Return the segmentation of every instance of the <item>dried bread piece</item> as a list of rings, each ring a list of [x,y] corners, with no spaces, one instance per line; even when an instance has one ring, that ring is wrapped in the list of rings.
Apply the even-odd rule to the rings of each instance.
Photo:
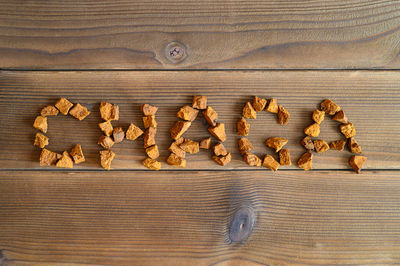
[[[44,135],[40,133],[36,133],[34,142],[34,146],[41,147],[39,148],[44,148],[45,146],[49,144],[49,138]]]
[[[142,164],[146,167],[152,170],[160,170],[161,168],[161,162],[158,161],[150,158],[146,158],[146,159],[142,161]]]
[[[67,115],[70,109],[73,105],[72,103],[65,98],[60,98],[55,105],[55,106],[63,115]]]
[[[305,153],[298,159],[297,163],[299,167],[307,171],[312,169],[312,162],[313,154],[309,151]]]
[[[67,168],[73,168],[73,161],[71,157],[69,155],[67,151],[64,151],[61,158],[60,158],[56,164],[56,167]]]
[[[190,154],[194,154],[199,152],[199,143],[195,141],[189,139],[185,139],[184,142],[179,145],[180,148],[186,152],[188,152]]]
[[[115,153],[113,151],[109,150],[103,150],[99,152],[100,154],[100,161],[101,165],[104,169],[109,170],[111,169],[111,164],[113,160],[115,157]]]
[[[273,98],[271,100],[270,98],[268,105],[266,109],[266,111],[273,113],[278,113],[278,108],[277,99]]]
[[[126,132],[126,139],[131,140],[135,140],[144,133],[141,129],[132,123],[131,123]]]
[[[286,138],[276,137],[271,137],[266,140],[266,145],[271,148],[275,149],[275,152],[278,152],[283,146],[287,144],[288,140]]]
[[[243,136],[248,136],[250,132],[250,123],[247,122],[244,118],[245,117],[240,117],[242,118],[238,121],[237,126],[238,135]]]
[[[304,133],[309,136],[314,137],[318,137],[320,133],[320,127],[318,123],[315,123],[309,126],[304,129]]]
[[[356,138],[352,137],[348,139],[348,146],[350,150],[352,153],[361,154],[362,152],[361,146],[358,143],[355,139]]]
[[[158,107],[153,106],[149,104],[144,104],[141,106],[141,110],[144,115],[147,116],[155,115],[158,110]]]
[[[83,153],[81,145],[77,144],[71,149],[70,154],[73,159],[75,164],[79,164],[80,163],[85,162],[85,158]]]
[[[284,125],[288,124],[288,123],[290,119],[290,115],[288,111],[281,105],[279,105],[278,110],[278,116],[277,114],[278,122],[279,124]]]
[[[69,112],[69,114],[79,120],[83,120],[85,118],[91,113],[86,107],[81,105],[82,104],[77,103]]]
[[[250,166],[256,166],[260,167],[262,165],[262,161],[259,157],[254,154],[249,152],[245,152],[243,158],[246,164],[248,164]]]
[[[99,137],[98,144],[102,146],[102,147],[106,149],[110,149],[114,144],[114,142],[111,137],[103,135]]]
[[[306,137],[302,139],[301,144],[302,145],[308,150],[314,150],[314,146],[313,142],[309,136],[306,136]]]
[[[242,116],[245,118],[252,119],[256,119],[257,114],[250,102],[247,102],[243,108],[242,112]]]
[[[361,169],[366,161],[367,159],[367,157],[359,155],[354,155],[350,157],[349,162],[350,166],[351,166],[357,174],[361,173]]]
[[[113,120],[119,120],[119,108],[117,105],[105,102],[101,102],[100,105],[100,114],[102,119],[106,121]]]
[[[181,158],[185,158],[186,152],[180,148],[178,143],[176,141],[172,143],[168,149],[168,150],[176,155]]]
[[[157,128],[152,127],[148,127],[150,128],[147,128],[144,134],[143,141],[144,139],[144,148],[147,148],[156,144],[155,137],[157,132]]]
[[[180,109],[177,113],[177,117],[187,121],[193,121],[196,119],[199,112],[199,110],[195,109],[190,106],[187,105],[180,108]]]
[[[227,165],[231,160],[231,155],[232,154],[228,153],[224,156],[214,156],[212,157],[215,162],[220,165],[223,166]]]
[[[56,153],[44,148],[41,153],[40,158],[40,166],[46,166],[55,165],[56,163],[62,156],[61,154]]]
[[[117,127],[113,129],[113,139],[115,143],[119,143],[123,141],[125,137],[125,133],[122,127]]]
[[[338,140],[336,141],[332,141],[329,146],[330,148],[331,149],[341,151],[344,149],[346,142],[346,140]]]
[[[322,102],[321,102],[320,106],[321,110],[330,115],[334,115],[336,113],[341,110],[340,106],[335,103],[329,99],[327,99]]]
[[[157,145],[152,145],[154,146],[151,146],[145,149],[145,151],[148,157],[152,159],[155,159],[159,157],[159,150]]]
[[[255,96],[252,103],[253,108],[256,112],[260,112],[260,111],[264,110],[267,103],[267,100],[262,98],[260,98],[256,96]]]
[[[213,149],[214,155],[219,156],[223,156],[227,154],[228,153],[226,149],[222,143],[219,143],[215,145],[214,144]]]
[[[346,124],[341,124],[339,127],[341,132],[346,138],[350,138],[355,136],[356,135],[356,131],[354,125],[350,122]]]
[[[50,105],[48,106],[47,106],[43,108],[42,108],[41,112],[41,116],[45,117],[48,116],[54,116],[58,115],[59,112],[57,108],[51,105]]]
[[[209,149],[211,145],[211,137],[207,137],[209,138],[205,138],[200,141],[199,147],[203,149]]]
[[[201,110],[206,109],[207,105],[207,97],[205,96],[194,96],[192,100],[192,107]]]
[[[238,141],[239,150],[242,155],[249,151],[253,150],[253,146],[250,141],[246,138],[240,138]]]
[[[175,140],[180,138],[189,128],[191,126],[191,122],[189,121],[176,121],[174,125],[170,130],[170,132],[171,138]]]
[[[348,119],[343,110],[341,110],[337,112],[332,118],[334,120],[338,122],[346,124],[347,122],[348,124]]]
[[[274,171],[277,171],[280,165],[272,156],[267,154],[268,155],[265,155],[262,165],[265,167],[266,167]]]
[[[143,122],[145,130],[146,129],[150,127],[156,128],[157,127],[157,123],[154,115],[150,115],[152,116],[148,116],[142,117]]]
[[[321,124],[324,119],[325,113],[324,111],[321,111],[317,109],[316,109],[313,111],[312,118],[317,124]]]
[[[113,132],[113,127],[110,121],[104,121],[106,122],[99,123],[98,126],[99,127],[101,131],[103,131],[106,136],[111,136],[111,135]]]
[[[37,116],[34,121],[33,126],[35,128],[43,132],[44,133],[46,133],[48,128],[47,119],[47,117],[39,116]]]
[[[186,161],[185,159],[180,157],[173,153],[171,153],[167,159],[167,163],[170,165],[177,167],[185,168],[186,166]]]
[[[207,107],[206,109],[202,111],[203,117],[206,119],[207,123],[211,126],[216,126],[218,118],[218,114],[217,113],[212,107],[208,106]]]
[[[315,140],[314,143],[315,150],[317,153],[321,153],[326,151],[329,150],[329,146],[327,142],[323,140]]]
[[[225,127],[224,123],[216,123],[218,124],[214,127],[209,127],[208,130],[216,139],[222,142],[224,142],[226,139]]]
[[[291,164],[290,153],[289,149],[281,149],[279,152],[280,165],[286,166],[290,166]]]

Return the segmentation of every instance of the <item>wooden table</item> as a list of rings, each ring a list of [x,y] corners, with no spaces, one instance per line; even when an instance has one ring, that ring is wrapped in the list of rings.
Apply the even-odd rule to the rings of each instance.
[[[0,264],[56,264],[61,263],[123,265],[210,265],[363,264],[392,264],[400,262],[400,74],[399,43],[400,3],[396,1],[263,1],[255,2],[230,0],[216,1],[25,1],[5,0],[0,3],[0,174]],[[312,122],[311,113],[323,99],[329,98],[340,104],[357,128],[357,139],[368,159],[361,175],[355,174],[348,165],[349,151],[330,151],[314,156],[313,171],[306,172],[293,165],[274,173],[267,169],[247,166],[240,157],[237,145],[236,123],[241,114],[241,107],[255,95],[275,98],[291,112],[291,122],[284,127],[277,124],[273,115],[263,112],[251,125],[251,139],[257,154],[274,153],[264,145],[265,139],[272,136],[287,137],[294,164],[305,149],[298,143],[304,135],[303,129]],[[192,95],[207,95],[209,104],[217,111],[227,130],[226,148],[232,153],[232,163],[222,168],[211,160],[211,150],[188,156],[187,169],[174,168],[166,164],[170,139],[168,131],[177,119],[175,115],[180,106],[190,104]],[[108,101],[120,106],[120,120],[115,123],[126,129],[130,122],[141,125],[140,104],[149,103],[159,107],[157,143],[161,150],[162,171],[149,171],[140,164],[145,157],[141,141],[125,141],[112,147],[116,155],[111,171],[104,171],[99,165],[97,140],[101,133],[96,125],[101,121],[98,109],[100,101]],[[42,107],[54,103],[60,96],[87,105],[93,113],[82,122],[62,115],[49,118],[49,149],[60,152],[77,143],[82,145],[88,161],[71,170],[38,167],[40,150],[32,145],[35,131],[31,124]],[[326,119],[321,129],[321,138],[330,141],[340,138],[336,122]],[[198,120],[184,136],[198,140],[208,135],[204,121]],[[237,242],[232,242],[232,232],[245,230],[249,237]]]

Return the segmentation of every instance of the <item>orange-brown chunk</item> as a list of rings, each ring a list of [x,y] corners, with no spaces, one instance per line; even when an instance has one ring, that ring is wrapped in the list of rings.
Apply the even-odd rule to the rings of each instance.
[[[352,138],[349,138],[348,144],[349,148],[352,153],[361,154],[362,152],[361,146],[358,143],[355,139],[356,138],[350,137]]]
[[[211,137],[207,137],[209,138],[205,138],[200,141],[199,147],[203,149],[209,149],[211,145]]]
[[[132,123],[131,123],[126,132],[126,139],[131,140],[135,140],[144,133],[141,129]]]
[[[278,110],[278,116],[277,114],[278,122],[279,124],[284,125],[288,124],[288,123],[290,119],[290,115],[289,113],[283,106],[279,105]]]
[[[161,168],[161,162],[158,161],[150,158],[146,158],[146,159],[142,161],[142,164],[146,167],[152,170],[160,170]]]
[[[266,111],[273,113],[278,113],[278,108],[277,99],[273,98],[271,100],[270,98],[268,105],[266,109]]]
[[[250,102],[247,102],[243,108],[242,112],[242,116],[245,118],[252,119],[256,119],[257,114]]]
[[[177,167],[185,168],[186,166],[186,160],[180,157],[173,153],[171,153],[167,159],[167,163],[170,165]]]
[[[262,160],[257,156],[256,155],[249,152],[246,152],[243,157],[244,160],[246,164],[248,164],[250,166],[256,166],[260,167],[262,164]]]
[[[214,156],[212,157],[215,162],[222,166],[224,166],[228,164],[231,160],[231,155],[232,154],[228,153],[224,156]]]
[[[110,121],[104,121],[106,122],[99,123],[98,126],[105,134],[107,136],[111,136],[111,135],[113,131],[113,127]]]
[[[73,105],[72,103],[65,98],[60,98],[55,105],[55,106],[63,115],[67,115],[70,109]]]
[[[344,124],[348,123],[348,119],[343,110],[341,110],[337,112],[332,118],[332,119],[341,123],[345,123]]]
[[[173,142],[168,149],[171,152],[178,156],[178,157],[185,158],[186,152],[179,147],[180,144],[176,143],[178,142]]]
[[[304,133],[309,136],[314,137],[318,137],[320,133],[320,127],[318,123],[315,123],[309,126],[304,129]]]
[[[155,115],[158,110],[158,107],[153,106],[149,104],[144,104],[141,106],[141,110],[144,115],[147,116]]]
[[[216,126],[218,118],[218,114],[217,113],[212,107],[208,106],[207,107],[206,109],[202,111],[202,113],[207,122],[210,126]]]
[[[185,139],[184,142],[179,145],[180,148],[186,152],[188,152],[190,154],[198,153],[199,151],[199,143],[195,141],[189,139]]]
[[[320,103],[321,110],[330,115],[334,115],[336,113],[341,110],[340,106],[335,103],[329,99],[327,99]]]
[[[289,166],[291,165],[290,153],[289,149],[281,149],[279,152],[280,165]]]
[[[155,159],[159,157],[159,150],[157,145],[152,145],[154,146],[151,146],[145,149],[145,151],[148,157],[152,159]]]
[[[309,136],[306,136],[306,137],[302,139],[301,144],[308,150],[314,150],[314,146],[313,142]]]
[[[101,165],[104,169],[109,170],[111,169],[111,164],[113,160],[115,157],[115,153],[110,150],[103,150],[99,152],[100,154],[100,161]]]
[[[346,124],[341,124],[339,127],[341,132],[346,138],[350,138],[355,136],[356,135],[356,131],[354,125],[352,123],[348,123]]]
[[[329,150],[329,146],[327,142],[323,140],[315,140],[314,143],[315,150],[317,153],[321,153],[326,151]]]
[[[58,109],[51,105],[50,105],[48,106],[47,106],[43,108],[42,108],[41,112],[41,116],[45,117],[48,116],[54,116],[58,115],[59,112]]]
[[[346,142],[345,140],[338,140],[336,141],[332,141],[329,146],[330,148],[331,149],[341,151],[344,149]]]
[[[71,150],[70,154],[73,159],[75,164],[77,164],[81,163],[85,161],[85,159],[81,146],[82,145],[76,144]]]
[[[41,153],[40,158],[40,166],[46,166],[55,165],[58,159],[59,159],[63,156],[62,155],[51,151],[44,148]]]
[[[44,133],[46,133],[48,128],[47,119],[47,117],[39,116],[37,116],[34,121],[33,126],[35,128],[43,132]]]
[[[207,97],[205,96],[194,96],[192,102],[192,107],[198,109],[206,109],[207,105]]]
[[[154,115],[150,115],[152,116],[146,116],[142,118],[145,130],[146,129],[150,127],[156,128],[157,127],[157,123]]]
[[[357,174],[361,173],[361,169],[366,161],[367,159],[367,157],[358,155],[354,155],[350,157],[349,162],[350,166],[351,166]]]
[[[240,138],[238,141],[239,150],[242,155],[247,152],[252,150],[253,148],[253,146],[250,141],[246,138]]]
[[[145,131],[143,139],[144,141],[144,148],[147,148],[151,146],[156,144],[155,138],[157,131],[157,129],[153,127],[150,127]]]
[[[71,157],[69,156],[68,152],[64,151],[61,158],[60,158],[56,164],[56,167],[67,168],[73,168],[73,161]]]
[[[313,154],[309,151],[305,153],[299,158],[297,163],[299,167],[307,171],[308,170],[312,169],[312,162]]]
[[[44,135],[40,133],[36,133],[34,142],[34,146],[39,146],[37,147],[43,148],[47,145],[49,144],[49,138]]]
[[[112,135],[113,133],[113,139],[115,143],[119,143],[122,142],[125,137],[125,133],[123,129],[121,128],[123,127],[118,127],[114,128]]]
[[[119,120],[119,108],[117,105],[105,102],[101,102],[100,105],[100,114],[102,119],[106,121],[113,120]]]
[[[265,167],[266,167],[274,171],[277,171],[280,165],[271,155],[265,155],[262,165]]]
[[[266,145],[271,148],[275,149],[276,152],[278,152],[283,146],[287,144],[288,140],[286,138],[276,137],[271,137],[266,140]]]
[[[208,130],[216,139],[222,142],[223,142],[226,140],[225,125],[223,123],[219,123],[214,127],[209,127]]]
[[[189,121],[176,121],[174,125],[170,130],[170,134],[172,139],[176,140],[180,138],[189,128],[191,126],[191,122]]]
[[[88,116],[91,112],[84,106],[78,103],[69,111],[69,114],[79,120],[82,120]]]
[[[242,116],[239,122],[238,120],[237,127],[238,135],[243,136],[248,136],[248,135],[250,131],[250,123],[248,123]]]
[[[111,137],[103,135],[99,137],[98,144],[102,146],[102,147],[106,149],[110,149],[114,144],[114,142]]]
[[[317,109],[316,109],[313,111],[312,118],[317,124],[322,124],[320,123],[324,120],[325,112],[323,111],[321,111]]]
[[[214,155],[219,156],[223,156],[227,154],[228,153],[226,149],[222,143],[219,143],[215,145],[214,144],[213,149]]]
[[[177,114],[177,117],[187,121],[193,121],[196,119],[199,112],[199,110],[195,109],[190,106],[184,106],[182,107],[181,107]]]
[[[257,97],[256,95],[253,100],[252,105],[254,109],[256,112],[260,112],[260,111],[264,110],[267,103],[267,100],[262,98]]]

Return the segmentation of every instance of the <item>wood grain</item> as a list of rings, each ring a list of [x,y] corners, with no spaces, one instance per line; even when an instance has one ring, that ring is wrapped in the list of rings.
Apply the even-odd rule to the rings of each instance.
[[[146,1],[121,0],[109,1],[33,1],[21,3],[15,0],[5,0],[0,2],[0,68],[59,69],[123,69],[220,68],[240,69],[303,68],[400,68],[399,55],[400,22],[399,11],[400,5],[399,1],[369,0],[307,1],[303,0],[289,1],[242,1],[236,0],[210,1],[172,1],[168,0]],[[171,59],[169,45],[177,41],[187,56],[183,61]]]
[[[92,113],[89,117],[82,121],[60,115],[56,117],[50,117],[48,134],[50,141],[49,149],[60,152],[70,149],[76,143],[81,144],[88,161],[76,167],[80,169],[101,169],[98,160],[98,153],[101,147],[96,144],[101,132],[96,125],[101,121],[98,109],[100,101],[105,100],[120,105],[121,119],[113,125],[121,125],[126,129],[131,120],[142,127],[140,108],[141,103],[149,103],[158,106],[157,121],[159,125],[156,141],[159,146],[164,169],[176,169],[165,164],[171,140],[168,131],[177,119],[176,112],[182,106],[191,103],[192,95],[207,95],[209,104],[219,113],[220,121],[226,122],[227,140],[225,145],[233,154],[233,161],[225,167],[218,166],[211,159],[211,151],[202,151],[198,154],[188,156],[188,169],[256,169],[247,166],[241,159],[237,147],[236,123],[240,117],[243,105],[255,95],[262,97],[275,97],[291,114],[290,123],[286,126],[277,125],[275,116],[266,112],[259,113],[258,119],[251,122],[252,127],[249,139],[253,142],[257,155],[274,154],[272,150],[266,148],[264,142],[268,137],[281,136],[290,139],[287,147],[291,150],[293,163],[305,151],[299,143],[304,136],[303,129],[312,122],[311,114],[323,99],[330,98],[340,104],[356,127],[358,133],[356,137],[368,159],[365,169],[400,169],[400,117],[399,72],[349,71],[330,71],[314,72],[310,71],[232,72],[174,72],[170,71],[130,72],[44,72],[23,72],[3,71],[0,75],[0,107],[2,111],[0,118],[0,145],[3,151],[0,155],[0,169],[28,169],[39,168],[38,161],[40,150],[32,145],[35,131],[32,124],[35,117],[43,106],[54,103],[60,97],[64,96],[74,102],[79,102],[88,106]],[[142,140],[132,142],[126,140],[112,148],[118,154],[113,162],[113,169],[145,169],[140,163],[145,157]],[[330,151],[315,156],[313,169],[349,169],[348,159],[351,155],[349,151]],[[320,137],[329,142],[343,137],[338,132],[338,123],[327,118],[323,123]],[[209,136],[204,122],[199,118],[184,136],[198,141],[202,138]],[[281,169],[298,169],[295,165]]]
[[[160,263],[166,265],[226,265],[241,262],[275,265],[298,264],[384,264],[395,263],[400,260],[400,237],[398,226],[400,219],[400,171],[375,172],[371,171],[360,176],[341,171],[299,172],[280,172],[276,174],[247,171],[237,172],[201,171],[156,173],[152,172],[84,172],[2,171],[0,182],[0,247],[6,259],[12,262],[71,263],[127,265],[147,265]],[[252,207],[256,213],[256,222],[251,236],[243,243],[229,243],[227,236],[233,213],[239,208],[246,205]]]

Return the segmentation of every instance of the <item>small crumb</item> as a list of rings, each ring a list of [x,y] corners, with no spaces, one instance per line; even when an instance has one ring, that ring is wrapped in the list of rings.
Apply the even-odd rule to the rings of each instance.
[[[302,145],[308,150],[314,150],[314,146],[313,142],[309,136],[306,136],[306,137],[302,139],[301,144]]]
[[[219,123],[214,127],[209,127],[208,130],[216,139],[222,142],[224,142],[226,139],[225,127],[224,123]]]
[[[252,119],[256,119],[257,114],[255,110],[253,108],[250,102],[247,102],[243,108],[242,112],[242,116],[245,118]]]
[[[177,113],[177,117],[187,121],[193,121],[196,119],[199,112],[199,110],[195,109],[190,106],[183,106],[182,109],[181,107]]]
[[[348,123],[346,124],[341,124],[339,127],[341,132],[346,138],[350,138],[355,136],[356,135],[356,131],[354,125],[352,123]]]
[[[146,158],[143,162],[142,160],[142,164],[146,167],[152,170],[160,170],[161,168],[161,162],[158,161],[150,158]]]
[[[155,115],[158,110],[158,107],[153,106],[149,104],[144,104],[141,106],[141,110],[144,116],[148,116]]]
[[[80,163],[85,162],[85,159],[81,146],[82,145],[76,144],[71,150],[70,154],[73,159],[75,164],[79,164]]]
[[[207,137],[209,138],[205,138],[200,141],[199,147],[203,149],[209,149],[211,145],[211,137]]]
[[[207,97],[205,96],[194,96],[192,102],[192,107],[198,109],[203,110],[201,109],[206,109],[207,105]]]
[[[159,157],[159,150],[157,145],[152,145],[154,146],[151,146],[145,149],[145,151],[148,157],[152,159],[155,159]]]
[[[100,129],[100,130],[104,132],[106,136],[111,136],[111,135],[113,131],[113,127],[110,121],[104,121],[106,122],[99,123],[98,126]]]
[[[143,141],[144,139],[144,148],[147,148],[151,146],[156,144],[155,137],[157,132],[157,128],[152,127],[148,127],[150,128],[147,128],[144,134]]]
[[[185,159],[180,157],[173,153],[171,153],[167,159],[167,163],[170,165],[177,167],[185,168],[186,166],[186,161]]]
[[[60,158],[56,164],[56,167],[67,168],[73,168],[73,161],[71,157],[69,156],[68,152],[64,151],[61,158]]]
[[[237,126],[238,135],[243,136],[248,136],[250,132],[250,123],[247,122],[244,118],[245,117],[240,117],[242,118],[238,121]]]
[[[249,151],[253,150],[253,146],[250,141],[246,138],[240,138],[238,141],[239,150],[242,155]]]
[[[60,154],[56,153],[44,148],[41,153],[40,158],[40,166],[46,166],[55,165],[58,159],[59,159],[63,156]]]
[[[132,123],[131,123],[126,132],[126,139],[131,140],[135,140],[144,133],[141,129]]]
[[[367,157],[358,155],[354,155],[350,157],[349,162],[350,166],[351,166],[357,174],[361,173],[361,169],[366,161],[367,159]]]
[[[317,109],[316,109],[313,111],[312,118],[317,124],[321,124],[324,119],[325,113],[324,111],[321,111]]]
[[[49,138],[44,135],[40,133],[36,133],[34,142],[34,146],[41,147],[39,148],[44,148],[45,146],[49,144]]]
[[[79,120],[82,120],[88,116],[91,112],[84,106],[78,103],[69,111],[69,114]]]
[[[101,165],[104,169],[109,170],[111,169],[111,164],[113,160],[115,157],[115,153],[113,151],[109,150],[103,150],[99,152],[100,154],[100,159]]]
[[[250,166],[256,166],[260,167],[262,164],[262,160],[257,156],[256,155],[249,152],[245,152],[243,158],[246,164],[248,164]]]
[[[326,151],[329,150],[329,146],[327,142],[323,140],[315,140],[314,143],[315,150],[317,153],[321,153]]]
[[[180,143],[179,145],[176,141],[172,143],[168,149],[168,150],[176,155],[181,158],[185,158],[186,152],[179,147]]]
[[[268,155],[265,155],[262,165],[265,167],[266,167],[274,171],[277,171],[280,165],[272,156],[267,154]]]
[[[290,153],[289,149],[281,149],[279,152],[280,165],[286,166],[290,166],[291,164]]]
[[[148,116],[142,117],[143,122],[145,130],[146,129],[150,127],[156,128],[157,127],[157,123],[154,115],[150,115],[152,116]]]
[[[214,156],[212,157],[215,162],[220,165],[223,166],[227,165],[231,160],[231,155],[230,153],[226,153],[228,154],[224,156]]]
[[[327,99],[320,103],[321,110],[330,115],[334,115],[336,113],[341,110],[340,106],[335,103],[329,99]]]
[[[72,103],[65,98],[60,98],[55,105],[55,106],[63,115],[67,115],[70,109],[73,105]]]
[[[44,133],[46,133],[48,128],[47,119],[47,117],[39,116],[37,116],[34,121],[33,126],[35,128],[43,132]]]
[[[42,108],[41,112],[41,116],[45,117],[48,116],[54,116],[58,115],[59,112],[57,108],[51,105],[50,105],[48,106],[47,106],[43,108]]]
[[[189,128],[191,126],[191,122],[189,121],[176,121],[174,125],[170,130],[170,132],[171,138],[175,140],[180,138]]]
[[[312,169],[312,162],[313,154],[309,151],[305,153],[298,159],[297,165],[298,163],[299,168],[301,168],[307,171]]]
[[[354,137],[352,137],[348,139],[348,146],[350,150],[352,153],[361,154],[362,152],[361,146],[358,143]]]
[[[199,152],[199,143],[195,141],[189,139],[185,139],[184,142],[179,145],[180,148],[186,152],[188,152],[190,154],[194,154]]]
[[[113,138],[115,143],[119,143],[123,141],[125,137],[125,133],[122,127],[117,127],[113,129]]]
[[[266,140],[266,145],[271,148],[275,149],[275,152],[278,152],[283,146],[287,144],[288,140],[286,138],[276,137],[271,137]]]
[[[212,107],[208,106],[207,107],[206,109],[202,111],[203,117],[206,119],[207,123],[211,126],[216,126],[218,118],[218,114],[217,113]]]
[[[341,110],[337,112],[332,118],[334,120],[338,122],[346,124],[347,122],[348,124],[348,119],[343,110]]]
[[[102,147],[106,149],[110,149],[114,144],[114,142],[111,137],[103,135],[99,137],[98,144],[102,146]]]
[[[282,125],[287,125],[290,119],[290,115],[289,113],[283,106],[279,105],[277,119],[278,117],[278,123]]]
[[[331,149],[341,151],[344,149],[346,142],[346,140],[338,140],[336,141],[332,141],[329,146],[330,148]]]
[[[262,98],[260,98],[256,96],[255,96],[252,103],[253,108],[256,112],[260,112],[260,111],[264,110],[267,103],[267,100]]]
[[[119,108],[117,105],[105,102],[101,102],[100,105],[100,109],[99,107],[101,118],[106,121],[113,120],[119,120]]]
[[[309,126],[304,129],[304,133],[309,136],[314,137],[318,137],[320,133],[320,127],[318,123],[315,123]]]
[[[223,156],[227,154],[228,153],[226,149],[222,143],[219,143],[215,145],[214,144],[213,149],[214,155],[219,156]]]

